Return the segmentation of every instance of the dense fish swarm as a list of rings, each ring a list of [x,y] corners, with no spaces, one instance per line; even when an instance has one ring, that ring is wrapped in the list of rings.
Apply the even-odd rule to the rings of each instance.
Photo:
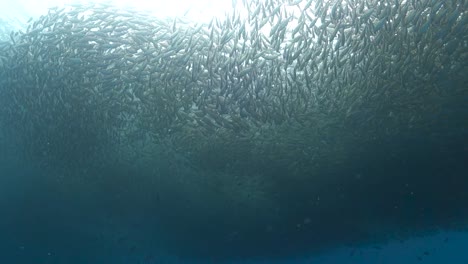
[[[182,18],[161,19],[131,10],[122,10],[106,4],[77,5],[56,9],[32,22],[24,32],[12,32],[9,41],[0,44],[0,121],[6,133],[12,136],[30,159],[41,164],[74,168],[126,163],[149,168],[154,160],[166,158],[179,168],[183,166],[205,172],[206,182],[222,181],[237,189],[231,196],[239,199],[248,184],[259,200],[272,202],[267,194],[269,186],[258,192],[259,182],[274,181],[280,185],[292,179],[309,181],[324,168],[340,167],[364,153],[368,147],[392,138],[424,135],[435,139],[446,136],[441,124],[459,128],[455,133],[466,133],[467,124],[451,116],[455,113],[466,113],[468,44],[466,1],[396,0],[339,1],[303,0],[290,1],[268,0],[233,2],[233,10],[222,19],[214,19],[209,23],[199,23]],[[451,84],[448,90],[441,79]],[[221,173],[226,176],[223,180],[216,177]],[[272,179],[267,175],[282,174]]]
[[[198,155],[215,151],[218,146],[241,158],[246,154],[261,157],[267,152],[280,156],[288,162],[310,162],[330,148],[328,139],[341,137],[341,128],[372,124],[368,131],[375,136],[402,133],[418,123],[427,111],[438,111],[427,104],[427,96],[435,98],[448,94],[453,95],[465,91],[441,91],[433,79],[443,72],[448,78],[459,79],[466,73],[467,49],[467,18],[464,1],[311,1],[250,1],[243,6],[247,11],[248,17],[241,17],[242,10],[235,10],[223,20],[213,19],[207,26],[178,18],[162,20],[142,14],[105,5],[75,6],[63,9],[53,9],[30,25],[26,31],[12,33],[11,41],[1,44],[1,79],[2,121],[15,129],[32,155],[75,162],[99,151],[108,151],[109,146],[127,146],[136,141],[168,142],[184,155]],[[366,135],[355,135],[348,131],[345,136],[361,141]]]

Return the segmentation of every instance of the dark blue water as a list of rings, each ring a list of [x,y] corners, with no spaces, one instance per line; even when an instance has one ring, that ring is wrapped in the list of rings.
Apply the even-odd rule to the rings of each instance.
[[[75,157],[83,158],[82,153],[64,152],[70,156],[48,159],[34,152],[34,158],[24,152],[26,142],[34,142],[34,132],[23,143],[15,134],[26,135],[30,132],[15,128],[0,115],[0,263],[26,264],[137,263],[143,264],[166,263],[317,263],[369,264],[412,263],[434,264],[439,263],[468,264],[468,83],[466,77],[448,66],[431,77],[432,83],[425,82],[437,88],[437,96],[430,96],[432,89],[420,88],[426,101],[410,98],[405,102],[390,102],[383,100],[378,104],[393,106],[399,105],[411,111],[413,102],[422,103],[427,111],[417,112],[418,123],[413,127],[403,127],[400,133],[386,133],[384,129],[397,129],[391,115],[384,113],[384,128],[362,122],[367,117],[380,114],[362,109],[363,114],[340,128],[328,130],[339,135],[351,135],[355,131],[368,134],[361,136],[359,142],[338,147],[335,155],[347,158],[341,163],[322,163],[317,170],[306,171],[304,177],[299,177],[283,164],[271,163],[258,167],[264,169],[259,177],[265,184],[256,183],[253,172],[253,186],[263,190],[253,199],[240,188],[228,189],[236,181],[202,181],[206,178],[214,180],[242,175],[242,171],[249,171],[247,159],[239,158],[227,173],[221,170],[216,154],[195,162],[207,171],[188,166],[185,159],[161,155],[156,160],[136,160],[132,164],[112,163],[67,163]],[[401,87],[417,85],[412,75],[402,76]],[[24,89],[14,86],[17,80],[1,82],[0,89]],[[339,138],[333,133],[324,133],[323,141],[338,142]],[[466,36],[460,36],[460,45],[467,49]],[[8,39],[7,29],[0,31],[0,38]],[[406,114],[396,107],[397,114],[404,120]],[[0,102],[8,102],[14,98],[1,98]],[[456,69],[466,70],[466,64]],[[18,69],[18,77],[25,72]],[[464,33],[465,25],[459,31]]]
[[[360,156],[354,163],[356,167],[344,168],[354,174],[360,171],[361,183],[349,182],[349,198],[329,210],[338,210],[333,219],[329,214],[322,223],[319,215],[308,215],[309,220],[300,218],[297,232],[285,231],[270,244],[268,238],[258,236],[258,229],[266,229],[266,236],[278,226],[270,227],[268,220],[263,227],[253,220],[252,235],[243,234],[243,244],[235,243],[230,246],[229,239],[239,237],[235,230],[222,225],[208,208],[194,210],[183,206],[183,196],[173,197],[163,191],[155,191],[148,181],[131,171],[106,169],[100,172],[85,168],[79,169],[74,180],[68,171],[63,171],[64,178],[55,170],[53,178],[43,165],[24,163],[13,142],[3,140],[0,159],[0,263],[7,263],[365,263],[468,263],[468,232],[466,228],[467,175],[466,171],[467,149],[465,132],[454,130],[452,136],[432,145],[427,138],[393,139],[392,144],[383,143],[365,156]],[[378,230],[374,242],[372,236],[360,234],[348,229],[349,221],[368,219],[397,224],[398,228]],[[384,152],[402,146],[397,157],[389,159]],[[293,215],[279,224],[296,226]],[[320,242],[313,238],[314,234],[318,235],[327,246],[317,251]],[[411,192],[400,195],[393,192],[405,192],[405,183],[411,186]],[[304,212],[300,205],[289,213]],[[219,232],[227,232],[218,243]],[[291,201],[297,201],[294,193],[290,193]],[[186,221],[192,221],[192,227],[185,227]],[[365,179],[369,175],[375,175],[376,179]],[[307,225],[309,221],[320,228]],[[323,227],[328,233],[319,232]],[[340,192],[329,194],[340,196]],[[341,216],[343,206],[347,208]],[[446,128],[442,132],[450,134]],[[193,225],[201,228],[194,230]]]
[[[186,257],[175,257],[159,240],[156,229],[147,221],[154,218],[137,205],[115,204],[113,210],[106,208],[106,193],[92,194],[85,192],[72,194],[61,193],[50,183],[44,182],[45,176],[29,169],[27,165],[16,164],[4,159],[0,165],[1,176],[0,183],[0,206],[1,210],[0,227],[0,263],[162,263],[319,263],[368,264],[414,263],[436,264],[441,263],[468,263],[468,232],[462,229],[456,230],[432,229],[428,234],[402,239],[391,239],[383,243],[373,243],[366,245],[355,245],[332,248],[320,253],[309,254],[305,251],[295,257],[247,258],[230,261],[217,259],[217,254],[213,251],[213,256],[191,261]],[[212,246],[216,251],[217,245]]]

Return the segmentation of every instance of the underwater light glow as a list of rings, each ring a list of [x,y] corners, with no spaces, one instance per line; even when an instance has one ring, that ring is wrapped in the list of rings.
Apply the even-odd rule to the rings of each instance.
[[[201,22],[208,22],[214,17],[222,17],[232,9],[232,0],[199,0],[195,1],[185,0],[172,0],[168,1],[162,0],[151,1],[147,0],[69,0],[62,1],[58,0],[41,0],[35,1],[20,0],[12,2],[0,1],[0,7],[5,15],[3,19],[15,25],[14,28],[20,28],[19,25],[26,25],[27,20],[31,17],[36,18],[47,13],[47,10],[54,7],[62,7],[75,4],[105,3],[125,9],[131,9],[146,12],[154,15],[158,17],[184,17],[191,20]]]

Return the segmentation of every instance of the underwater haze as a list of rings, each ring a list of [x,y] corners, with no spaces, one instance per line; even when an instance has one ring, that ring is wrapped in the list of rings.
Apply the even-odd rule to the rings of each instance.
[[[123,263],[153,264],[158,263],[286,263],[342,264],[438,263],[468,264],[468,18],[466,0],[298,0],[160,1],[0,1],[0,263],[34,264]]]

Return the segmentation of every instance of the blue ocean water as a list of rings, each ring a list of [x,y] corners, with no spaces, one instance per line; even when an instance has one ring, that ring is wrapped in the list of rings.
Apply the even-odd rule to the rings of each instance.
[[[1,176],[0,183],[0,206],[2,213],[0,220],[0,263],[70,263],[188,263],[223,263],[276,264],[305,263],[324,264],[328,263],[359,264],[423,263],[428,264],[451,263],[461,264],[468,263],[468,231],[462,229],[458,230],[433,229],[427,234],[396,240],[397,239],[365,245],[343,246],[329,249],[323,252],[310,254],[306,251],[296,256],[280,257],[243,258],[234,260],[219,259],[213,251],[214,257],[200,260],[174,256],[159,240],[155,233],[147,234],[147,230],[153,230],[149,223],[143,223],[145,215],[137,209],[133,211],[123,204],[119,215],[106,215],[95,195],[72,197],[58,193],[55,189],[42,181],[45,175],[41,175],[20,163],[5,159],[4,155],[0,167]]]
[[[421,137],[403,136],[396,138],[386,138],[362,152],[358,151],[352,165],[336,172],[332,168],[328,175],[343,177],[343,184],[327,183],[312,202],[305,193],[308,187],[281,182],[286,190],[277,197],[282,211],[270,207],[269,200],[260,200],[260,206],[251,208],[246,205],[211,200],[218,195],[207,186],[198,193],[181,182],[162,181],[155,183],[147,179],[161,174],[169,179],[174,171],[164,164],[175,161],[156,161],[157,173],[151,167],[138,170],[117,165],[101,168],[81,167],[61,170],[57,164],[36,164],[23,154],[15,137],[3,131],[10,123],[0,123],[0,263],[143,263],[318,263],[370,263],[468,263],[467,195],[467,182],[468,142],[466,97],[451,98],[434,116],[422,117],[430,129],[421,129]],[[13,15],[5,13],[0,38],[8,41],[11,30],[20,30],[31,14],[15,6]],[[448,91],[459,89],[461,95],[466,95],[466,79],[453,79],[449,67],[435,78],[435,85]],[[323,223],[319,214],[306,214],[305,204],[325,201],[330,203],[314,211],[326,214],[328,223]],[[379,219],[388,230],[375,225],[374,219]],[[399,155],[387,158],[386,152]],[[380,233],[375,238],[370,230]],[[351,195],[345,198],[340,196],[347,192]],[[319,247],[321,238],[324,243],[323,249]],[[183,172],[190,176],[196,172]],[[364,220],[369,219],[369,223],[356,221]],[[270,236],[274,242],[268,245]],[[245,194],[238,192],[236,198]],[[387,196],[397,198],[385,200]],[[186,221],[192,221],[188,228]],[[392,229],[394,223],[398,228]]]

